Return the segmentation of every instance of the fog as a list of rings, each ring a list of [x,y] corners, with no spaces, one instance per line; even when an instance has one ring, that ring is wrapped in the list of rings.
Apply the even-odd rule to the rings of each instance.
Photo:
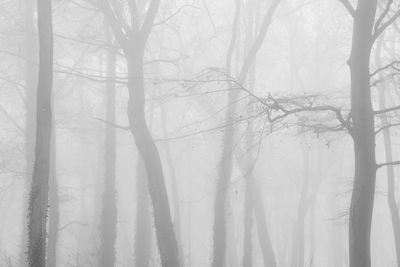
[[[200,267],[304,266],[339,267],[400,266],[400,218],[398,201],[400,100],[399,79],[400,1],[390,0],[37,0],[0,0],[0,266],[37,267],[73,266]]]

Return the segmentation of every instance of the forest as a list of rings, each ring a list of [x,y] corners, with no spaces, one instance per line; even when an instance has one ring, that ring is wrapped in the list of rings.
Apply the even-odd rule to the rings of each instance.
[[[115,266],[158,267],[372,267],[400,267],[400,0],[16,0],[0,0],[0,267],[111,267]]]

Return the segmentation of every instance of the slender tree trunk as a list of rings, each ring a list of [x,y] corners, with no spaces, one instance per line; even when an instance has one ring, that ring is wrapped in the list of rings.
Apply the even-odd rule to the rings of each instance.
[[[232,169],[232,159],[231,155],[233,147],[234,129],[231,124],[233,119],[236,108],[235,100],[238,94],[231,89],[228,94],[228,107],[225,116],[225,120],[228,126],[226,127],[223,138],[221,159],[218,171],[218,177],[216,189],[216,196],[214,204],[214,215],[213,238],[213,250],[212,267],[221,267],[225,266],[226,248],[226,204],[227,198],[226,193]],[[240,9],[240,1],[236,0],[235,2],[236,6],[232,30],[232,35],[226,58],[226,68],[227,76],[231,77],[231,64],[236,41],[238,32]],[[230,89],[232,86],[231,82],[227,82]]]
[[[242,266],[249,267],[253,265],[252,259],[253,249],[253,234],[252,236],[254,223],[253,216],[253,178],[254,180],[253,171],[255,159],[252,149],[254,140],[253,135],[254,135],[253,122],[249,120],[246,131],[246,143],[245,147],[247,170],[245,176],[245,186],[244,209],[244,221],[243,254],[243,259]],[[254,40],[255,30],[258,23],[256,14],[257,9],[256,4],[253,0],[248,3],[248,27],[246,34],[247,43],[246,47],[250,46]],[[256,60],[255,58],[250,70],[249,77],[247,81],[248,90],[253,93],[256,80]],[[249,113],[255,112],[250,101],[246,104],[250,107]]]
[[[387,168],[387,184],[388,190],[387,199],[391,216],[394,237],[397,261],[397,265],[400,266],[400,220],[398,208],[396,200],[395,192],[396,188],[395,183],[395,176],[394,167],[390,164]],[[383,135],[385,151],[385,158],[387,162],[392,162],[392,144],[391,137],[389,129],[383,130]],[[379,103],[380,109],[385,109],[385,93],[384,88],[379,88]],[[390,125],[386,117],[381,117],[382,125]]]
[[[128,56],[128,86],[129,92],[128,109],[128,113],[130,129],[135,139],[137,147],[144,163],[148,179],[148,184],[151,200],[153,205],[154,219],[156,231],[157,241],[163,267],[179,267],[179,261],[178,248],[173,226],[166,187],[159,153],[147,125],[145,115],[145,94],[143,68],[144,47],[137,45],[131,43],[132,47]]]
[[[35,154],[35,162],[29,204],[29,216],[28,229],[29,233],[28,244],[28,258],[29,266],[34,267],[41,267],[46,266],[45,262],[46,256],[46,229],[48,198],[50,161],[50,155],[52,124],[51,99],[53,68],[53,44],[52,15],[51,0],[42,0],[37,3],[38,11],[39,53],[39,73],[37,97],[37,111],[36,115],[37,127]]]
[[[250,178],[254,178],[251,176],[246,178],[245,191],[244,215],[244,243],[243,260],[243,264],[241,264],[245,267],[251,267],[252,265],[252,240],[253,218],[253,203],[252,182],[254,181],[250,181]]]
[[[387,191],[388,189],[387,199],[391,217],[393,231],[394,237],[396,254],[397,262],[397,266],[400,266],[400,220],[395,191],[396,190],[395,177],[395,171],[393,165],[389,165],[386,167],[387,175]],[[386,162],[393,162],[392,143],[390,131],[391,129],[387,128],[382,131],[385,151],[385,158]],[[379,98],[379,109],[382,110],[386,108],[386,93],[388,90],[385,81],[378,86]],[[375,61],[378,68],[382,67],[381,58],[382,38],[378,42]],[[382,125],[391,125],[387,118],[385,114],[379,117]],[[380,79],[384,80],[383,75],[380,75]]]
[[[105,166],[104,189],[102,197],[102,205],[100,229],[101,240],[99,252],[100,257],[99,262],[99,266],[104,267],[111,267],[115,265],[115,244],[117,236],[117,209],[115,172],[116,156],[116,136],[114,124],[115,124],[116,94],[115,81],[114,83],[117,54],[113,51],[109,51],[107,57],[107,75],[108,81],[106,85],[106,101],[107,105],[106,116],[107,123],[106,125],[105,148],[105,158],[104,156]]]
[[[257,227],[258,237],[265,267],[276,267],[276,262],[275,255],[272,246],[272,244],[266,221],[266,216],[263,205],[263,200],[261,195],[260,190],[253,178],[253,184],[252,182],[253,190],[252,189],[253,196],[254,212],[255,220]]]
[[[28,238],[27,229],[27,212],[28,208],[27,203],[29,186],[32,178],[34,161],[35,142],[36,120],[35,121],[36,107],[37,79],[36,74],[37,69],[34,64],[36,61],[36,52],[35,37],[35,31],[34,26],[35,22],[34,17],[34,1],[30,0],[23,0],[25,16],[25,56],[27,60],[25,65],[26,103],[26,113],[25,117],[26,121],[25,132],[26,139],[25,148],[26,176],[23,182],[23,195],[24,199],[23,204],[24,204],[23,208],[21,240],[19,260],[19,267],[27,267],[26,246]]]
[[[234,117],[237,105],[236,104],[239,95],[237,90],[229,90],[228,97],[228,107],[225,116],[225,121],[227,125],[224,132],[222,148],[222,154],[218,172],[218,177],[216,195],[214,207],[213,252],[212,267],[221,267],[225,266],[226,247],[226,200],[226,194],[227,186],[229,182],[232,170],[232,153],[235,130],[233,126]],[[269,7],[264,17],[260,31],[245,57],[238,76],[237,81],[240,85],[244,82],[258,52],[261,47],[267,33],[272,20],[272,17],[279,4],[280,0],[274,0]],[[240,10],[240,1],[236,1],[236,9],[233,26],[232,35],[226,59],[226,70],[228,79],[231,79],[231,63],[236,41],[236,36],[238,32],[238,26]],[[232,82],[227,81],[229,88],[232,88]]]
[[[147,182],[146,173],[142,160],[139,158],[136,165],[136,179],[137,183],[136,188],[137,209],[136,218],[135,248],[135,266],[139,267],[148,267],[150,263],[151,249],[151,217],[149,193]]]
[[[354,14],[353,37],[352,47],[348,63],[350,68],[351,80],[351,113],[353,125],[351,133],[354,141],[355,171],[354,181],[350,206],[349,227],[349,243],[350,267],[367,267],[371,266],[370,252],[370,237],[375,188],[376,170],[375,145],[374,117],[371,100],[369,66],[371,49],[373,44],[372,33],[377,5],[377,0],[359,0]]]
[[[56,171],[56,131],[55,127],[53,127],[51,143],[50,173],[49,190],[49,201],[50,205],[49,210],[49,229],[47,249],[47,260],[46,262],[47,266],[56,266],[57,260],[57,243],[58,239],[59,219],[60,216],[59,211],[59,204],[58,183]],[[54,120],[53,123],[54,126]]]
[[[147,177],[149,190],[153,208],[156,235],[161,261],[162,267],[179,267],[179,255],[177,242],[175,236],[170,210],[168,198],[160,156],[157,148],[147,124],[145,113],[145,92],[143,62],[147,42],[160,6],[160,0],[151,0],[145,13],[142,25],[139,25],[138,21],[132,20],[132,24],[129,33],[122,29],[121,22],[116,18],[115,9],[111,7],[109,1],[102,1],[104,14],[106,17],[120,46],[123,50],[127,60],[128,78],[128,89],[129,95],[127,111],[128,115],[130,131],[134,137],[137,148],[145,166]],[[130,14],[134,19],[137,14]],[[140,10],[145,9],[141,5]]]
[[[179,193],[174,164],[171,154],[171,150],[167,141],[165,145],[166,159],[167,163],[171,181],[171,190],[172,194],[171,195],[172,199],[173,211],[174,215],[173,217],[174,229],[178,246],[178,248],[182,255],[184,253],[181,235],[181,220],[179,200]],[[162,111],[162,126],[164,134],[164,138],[168,138],[166,125],[168,120],[166,111]],[[181,266],[184,266],[181,256],[180,261]]]
[[[309,171],[309,152],[310,152],[308,148],[303,148],[303,157],[304,161],[303,166],[304,173],[299,204],[297,214],[297,218],[294,227],[293,231],[292,248],[292,262],[291,266],[296,267],[304,267],[304,242],[305,232],[304,234],[305,228],[305,219],[308,209],[308,192],[310,176]]]

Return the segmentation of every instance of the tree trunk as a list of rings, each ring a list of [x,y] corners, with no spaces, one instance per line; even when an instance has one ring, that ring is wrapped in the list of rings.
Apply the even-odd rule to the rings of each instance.
[[[27,204],[28,194],[27,194],[33,173],[35,142],[36,120],[35,122],[36,106],[37,80],[36,74],[37,68],[33,62],[37,62],[36,55],[35,34],[34,1],[30,0],[23,0],[25,8],[24,10],[25,14],[25,56],[27,60],[25,64],[26,103],[25,128],[26,143],[25,144],[25,151],[26,171],[25,178],[22,182],[23,192],[23,199],[22,228],[20,245],[19,262],[18,266],[23,267],[27,266],[26,247],[28,238],[27,229],[27,212],[28,208]]]
[[[48,196],[50,161],[50,153],[52,124],[51,100],[53,65],[53,41],[51,0],[42,0],[37,3],[38,11],[39,53],[39,73],[37,97],[37,111],[36,115],[37,127],[35,153],[35,162],[31,189],[29,202],[28,243],[28,258],[29,266],[34,267],[41,267],[46,266],[45,262],[46,256],[46,224],[47,218]]]
[[[227,185],[228,185],[232,170],[232,159],[231,155],[233,147],[234,131],[232,124],[236,106],[235,100],[238,96],[237,92],[229,89],[228,98],[228,107],[225,116],[225,121],[228,126],[225,129],[223,138],[221,159],[218,170],[218,177],[216,189],[216,196],[214,204],[214,215],[213,238],[213,250],[212,267],[221,267],[225,266],[226,248],[226,198]],[[231,65],[233,54],[238,32],[240,9],[240,1],[235,0],[236,6],[232,30],[232,35],[226,58],[226,69],[228,80],[231,75]],[[229,88],[232,88],[232,83],[228,81]]]
[[[140,41],[135,40],[139,45],[132,44],[131,54],[128,55],[128,87],[129,91],[128,110],[129,123],[130,129],[135,139],[136,145],[143,160],[147,174],[149,190],[153,208],[157,240],[162,266],[167,267],[179,267],[179,261],[178,248],[173,226],[166,187],[159,153],[147,125],[145,117],[145,97],[143,69],[143,65],[144,47],[140,47]]]
[[[143,165],[142,159],[139,158],[136,165],[136,182],[137,180],[136,189],[137,208],[136,219],[135,248],[135,266],[142,267],[148,267],[150,263],[151,249],[151,216],[148,185],[147,184],[146,172]]]
[[[102,197],[102,205],[100,229],[101,240],[99,252],[100,257],[99,262],[99,266],[104,267],[111,267],[115,265],[115,244],[117,236],[117,209],[115,172],[116,156],[116,136],[114,124],[115,124],[116,94],[115,81],[114,83],[117,54],[113,51],[109,51],[107,57],[107,77],[108,81],[106,87],[106,104],[107,102],[106,119],[107,123],[106,125],[105,148],[105,163],[104,190]]]
[[[174,229],[178,246],[178,248],[182,255],[184,253],[181,235],[181,220],[179,200],[179,194],[178,185],[176,180],[176,176],[174,164],[171,153],[169,144],[166,141],[165,145],[166,159],[170,176],[171,184],[171,193],[173,209],[174,216],[173,217]],[[168,120],[167,116],[167,112],[162,110],[161,112],[162,118],[162,126],[164,134],[164,138],[168,138],[166,125]],[[180,261],[181,266],[184,266],[181,256]]]
[[[296,267],[304,267],[304,251],[305,223],[305,219],[308,209],[308,192],[310,176],[309,169],[309,154],[310,152],[308,148],[303,148],[303,161],[304,159],[303,168],[304,172],[302,185],[300,199],[297,212],[297,218],[294,225],[292,243],[292,262],[291,266]]]
[[[253,218],[253,196],[252,189],[253,185],[252,176],[246,177],[245,192],[244,215],[244,231],[243,266],[246,267],[252,267],[252,240]]]
[[[375,188],[376,171],[374,117],[371,100],[369,67],[371,48],[373,44],[372,33],[377,5],[377,0],[359,0],[354,14],[353,39],[350,57],[348,63],[350,68],[351,80],[351,113],[353,125],[351,132],[354,143],[355,169],[354,181],[350,206],[349,229],[349,245],[350,267],[367,267],[371,266],[370,252],[370,237]]]
[[[50,205],[49,210],[49,229],[47,249],[47,258],[46,262],[47,266],[56,266],[57,260],[57,244],[58,238],[59,220],[60,216],[59,211],[59,204],[58,183],[56,171],[56,139],[55,126],[52,132],[50,159],[50,169],[49,192],[49,201]]]
[[[227,125],[224,132],[222,148],[222,154],[218,172],[218,178],[216,190],[216,196],[214,205],[213,252],[212,267],[221,267],[225,266],[226,242],[226,227],[225,223],[226,209],[226,194],[227,186],[229,182],[232,170],[232,154],[235,131],[233,124],[237,101],[239,94],[237,90],[229,90],[228,97],[228,107],[225,114],[225,121]],[[237,81],[240,85],[244,82],[258,52],[261,47],[267,33],[272,20],[272,17],[280,1],[281,0],[274,0],[269,7],[264,17],[259,34],[258,34],[243,61]],[[236,40],[237,30],[239,22],[240,6],[240,1],[236,1],[236,9],[232,31],[232,35],[226,59],[226,69],[228,81],[231,78],[231,62]],[[232,82],[227,81],[229,88],[232,88]]]

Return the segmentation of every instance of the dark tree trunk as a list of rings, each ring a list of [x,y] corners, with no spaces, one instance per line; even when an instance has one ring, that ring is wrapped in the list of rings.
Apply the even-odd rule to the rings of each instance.
[[[42,0],[37,3],[38,9],[39,55],[39,72],[37,98],[37,110],[36,117],[37,127],[35,153],[35,162],[29,202],[28,243],[28,258],[29,266],[34,267],[41,267],[46,266],[45,262],[46,258],[46,228],[48,201],[49,178],[50,164],[50,155],[52,124],[51,100],[53,67],[53,44],[52,15],[51,0]]]
[[[377,0],[359,0],[354,13],[353,38],[350,56],[348,63],[350,68],[351,80],[351,113],[353,126],[351,132],[354,141],[355,173],[350,207],[349,226],[349,245],[350,267],[367,267],[371,266],[370,252],[370,237],[375,188],[376,170],[375,145],[374,117],[371,100],[369,67],[371,48],[373,44],[372,31],[374,24],[377,5]]]
[[[155,18],[159,10],[160,0],[152,0],[149,4],[142,25],[138,25],[138,21],[132,20],[133,24],[128,34],[122,29],[121,24],[108,1],[103,1],[104,6],[103,11],[109,22],[115,36],[124,52],[127,61],[128,75],[128,87],[129,97],[127,110],[130,130],[134,137],[137,148],[145,166],[147,177],[149,190],[153,208],[155,228],[157,241],[161,259],[161,263],[163,267],[180,267],[178,248],[173,226],[160,156],[147,124],[145,114],[145,92],[143,64],[143,60],[147,42],[153,26]],[[133,18],[138,14],[130,13]]]
[[[142,160],[139,158],[136,165],[136,199],[137,207],[136,220],[135,243],[135,266],[148,267],[150,263],[151,249],[151,216],[149,194],[147,182],[146,173]]]
[[[52,132],[51,149],[50,156],[51,154],[50,165],[50,169],[49,192],[49,228],[47,250],[47,258],[46,262],[47,266],[56,266],[57,260],[57,244],[58,238],[59,220],[60,216],[59,211],[59,204],[58,183],[56,171],[56,139],[55,126]]]
[[[104,159],[105,163],[104,189],[102,197],[102,205],[100,229],[101,240],[99,252],[100,257],[99,262],[99,266],[104,267],[111,267],[115,265],[115,244],[117,236],[117,209],[115,172],[116,154],[116,136],[114,124],[115,124],[116,94],[115,81],[114,83],[115,75],[116,61],[117,57],[115,51],[109,51],[107,57],[107,75],[108,81],[106,87],[106,121],[108,122],[106,125],[105,148],[105,155]]]
[[[37,68],[33,62],[37,62],[36,53],[35,36],[34,1],[30,0],[24,0],[25,24],[25,56],[27,60],[25,64],[25,73],[26,95],[26,113],[25,117],[26,121],[25,126],[25,134],[26,138],[25,149],[26,173],[25,179],[23,181],[23,208],[21,241],[18,267],[27,267],[26,246],[28,238],[27,229],[27,212],[28,208],[27,203],[29,188],[33,173],[35,142],[36,121],[35,118],[36,110],[37,76]]]

